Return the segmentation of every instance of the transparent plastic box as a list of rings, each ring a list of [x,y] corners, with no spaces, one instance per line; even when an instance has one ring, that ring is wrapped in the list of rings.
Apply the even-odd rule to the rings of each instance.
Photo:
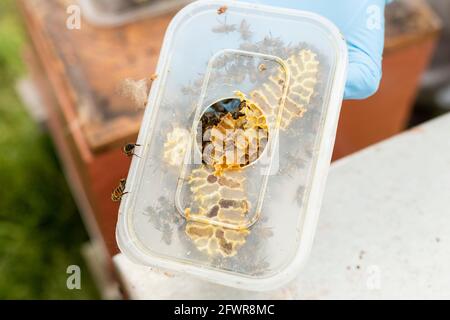
[[[136,155],[133,159],[120,209],[116,235],[121,252],[137,263],[188,273],[216,283],[249,290],[270,290],[282,285],[298,275],[311,247],[332,152],[346,77],[347,63],[347,47],[338,29],[325,18],[311,13],[232,1],[198,1],[187,6],[174,18],[166,34],[157,69],[158,78],[153,84],[137,143]]]

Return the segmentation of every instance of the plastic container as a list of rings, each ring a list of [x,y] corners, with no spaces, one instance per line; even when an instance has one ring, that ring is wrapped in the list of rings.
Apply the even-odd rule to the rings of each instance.
[[[144,18],[152,17],[163,14],[172,10],[175,10],[192,1],[193,0],[79,0],[83,15],[87,20],[94,25],[109,27],[113,27],[123,25]]]
[[[320,16],[305,12],[231,1],[200,1],[185,7],[173,20],[167,32],[157,69],[158,78],[153,84],[138,140],[137,156],[133,159],[120,209],[116,236],[121,251],[135,262],[192,274],[220,284],[251,290],[268,290],[284,284],[297,275],[311,247],[332,152],[347,71],[347,50],[345,42],[335,26]]]

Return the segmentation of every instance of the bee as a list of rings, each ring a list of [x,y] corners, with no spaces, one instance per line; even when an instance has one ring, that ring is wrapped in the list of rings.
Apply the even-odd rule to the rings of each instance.
[[[230,112],[234,120],[236,120],[241,117],[246,116],[244,115],[246,114],[241,111],[247,106],[247,102],[248,101],[244,100],[240,102],[239,108],[231,112]]]
[[[150,79],[150,83],[151,82],[155,81],[158,77],[159,76],[155,73],[156,74],[152,74],[149,79]]]
[[[250,40],[253,35],[252,30],[251,32],[250,26],[245,19],[241,22],[240,26],[239,31],[241,35],[242,40],[246,41]]]
[[[219,25],[215,27],[212,28],[212,32],[215,33],[224,34],[228,34],[236,31],[237,30],[237,26],[234,24],[227,24],[226,18],[225,16],[225,20],[222,22],[219,21]]]
[[[226,12],[228,9],[228,7],[226,6],[222,6],[217,10],[217,14],[220,15],[226,13]]]
[[[142,145],[130,143],[127,143],[127,144],[123,146],[122,150],[125,155],[129,157],[135,156],[139,157],[134,152],[136,147],[140,147]]]
[[[121,201],[123,195],[127,194],[129,192],[125,192],[126,180],[127,179],[121,179],[118,187],[116,187],[113,191],[111,195],[111,199],[113,202],[117,202]]]
[[[267,69],[266,65],[262,63],[262,64],[259,65],[258,68],[259,71],[262,72],[266,71]]]

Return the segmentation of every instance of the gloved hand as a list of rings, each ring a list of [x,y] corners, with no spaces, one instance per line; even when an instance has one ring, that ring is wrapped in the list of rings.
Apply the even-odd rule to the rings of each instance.
[[[384,11],[387,0],[246,0],[249,2],[258,3],[276,6],[309,11],[317,13],[331,20],[340,30],[345,37],[348,45],[349,55],[349,64],[348,75],[344,97],[346,99],[363,99],[369,97],[377,91],[382,73],[381,66],[384,43]]]

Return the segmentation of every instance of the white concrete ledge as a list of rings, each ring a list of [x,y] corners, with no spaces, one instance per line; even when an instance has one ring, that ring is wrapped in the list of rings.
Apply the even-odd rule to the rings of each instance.
[[[329,299],[413,298],[417,299],[450,298],[450,113],[435,120],[337,162],[333,164],[329,177],[315,242],[309,262],[292,284],[284,289],[275,292],[261,293],[246,292],[210,284],[188,276],[170,274],[133,264],[122,255],[114,257],[116,267],[131,298],[138,299]]]

